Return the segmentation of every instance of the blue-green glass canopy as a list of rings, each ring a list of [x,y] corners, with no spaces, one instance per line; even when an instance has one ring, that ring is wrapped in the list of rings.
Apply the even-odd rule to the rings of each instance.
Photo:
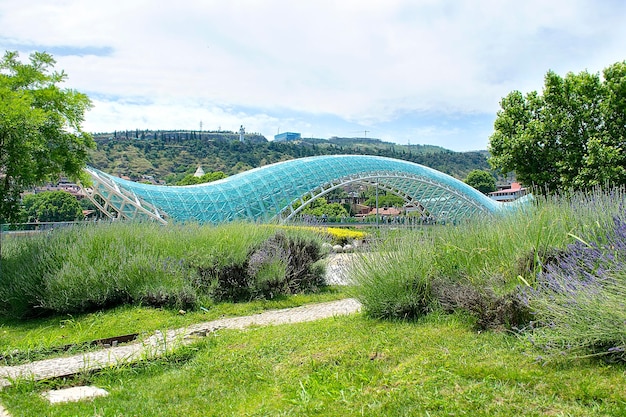
[[[479,213],[490,214],[507,210],[507,205],[494,201],[468,185],[446,174],[421,165],[401,160],[373,156],[351,155],[335,155],[294,159],[257,168],[211,183],[187,186],[169,186],[151,185],[124,180],[92,168],[86,168],[93,181],[92,188],[86,190],[90,198],[109,216],[133,219],[150,218],[165,222],[173,220],[218,223],[241,219],[264,221],[292,219],[306,204],[334,189],[355,182],[377,187],[403,197],[407,204],[431,215],[452,218],[466,217]]]

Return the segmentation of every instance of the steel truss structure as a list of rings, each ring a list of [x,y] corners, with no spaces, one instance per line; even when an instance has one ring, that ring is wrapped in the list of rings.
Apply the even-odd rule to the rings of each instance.
[[[149,219],[164,223],[171,221],[190,221],[204,223],[220,223],[241,219],[257,221],[289,221],[314,200],[337,188],[354,183],[360,183],[376,187],[399,196],[425,214],[453,219],[458,219],[480,214],[493,214],[507,210],[512,206],[496,202],[464,183],[446,174],[421,165],[401,160],[373,156],[351,155],[334,155],[302,158],[277,163],[257,168],[211,183],[186,186],[162,186],[131,182],[105,173],[91,167],[85,168],[92,180],[91,187],[84,189],[87,195],[109,218],[138,219]]]

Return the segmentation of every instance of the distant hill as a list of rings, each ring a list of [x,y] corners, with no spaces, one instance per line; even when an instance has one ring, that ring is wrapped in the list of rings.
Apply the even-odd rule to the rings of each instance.
[[[339,154],[355,154],[385,156],[414,162],[436,169],[460,179],[464,178],[473,169],[490,169],[487,161],[488,151],[456,152],[432,145],[400,145],[373,138],[356,138],[304,139],[292,142],[279,142],[269,141],[261,134],[245,134],[245,142],[239,142],[239,133],[228,131],[166,131],[135,130],[119,132],[93,134],[98,147],[90,153],[89,164],[110,174],[129,177],[134,180],[150,177],[172,183],[195,171],[200,164],[205,172],[220,171],[230,175],[257,167],[285,160],[309,156]]]

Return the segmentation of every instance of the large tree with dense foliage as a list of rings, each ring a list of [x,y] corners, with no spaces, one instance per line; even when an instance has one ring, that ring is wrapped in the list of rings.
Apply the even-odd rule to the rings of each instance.
[[[84,113],[91,108],[91,102],[87,96],[72,89],[63,89],[58,86],[66,79],[66,73],[54,71],[55,61],[51,55],[38,52],[31,54],[29,62],[25,63],[19,60],[18,52],[6,52],[0,63],[0,223],[14,221],[19,217],[20,195],[24,190],[47,181],[57,181],[61,172],[75,180],[82,176],[82,169],[88,156],[88,149],[94,146],[93,138],[80,128],[84,120]]]
[[[603,77],[584,71],[578,74],[568,73],[564,78],[551,71],[546,74],[542,95],[534,91],[524,95],[518,91],[513,91],[503,99],[494,125],[495,130],[489,142],[490,164],[505,173],[514,172],[518,180],[527,185],[535,185],[547,190],[568,189],[584,189],[599,185],[626,185],[626,61],[614,64],[603,71]]]
[[[57,222],[81,220],[84,219],[80,202],[72,195],[65,191],[46,191],[36,194],[28,194],[23,199],[23,210],[27,221],[31,222],[35,221],[42,222]]]
[[[464,182],[472,187],[485,194],[496,191],[496,180],[494,176],[489,172],[484,170],[480,170],[476,169],[469,172]]]

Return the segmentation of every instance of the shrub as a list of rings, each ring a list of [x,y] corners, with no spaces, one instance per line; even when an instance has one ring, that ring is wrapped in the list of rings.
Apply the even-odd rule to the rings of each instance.
[[[520,329],[531,321],[530,309],[521,300],[517,293],[509,293],[502,295],[497,295],[491,288],[478,288],[471,285],[447,282],[440,280],[433,282],[433,295],[445,313],[450,313],[460,310],[466,311],[476,318],[476,330],[487,330]]]
[[[47,250],[42,242],[38,245],[33,245],[31,240],[12,238],[10,242],[5,241],[2,246],[2,251],[0,267],[0,312],[17,317],[23,317],[35,314],[39,301],[45,297],[45,277],[53,271],[49,263],[54,263],[55,253],[51,250]]]
[[[565,254],[564,250],[556,248],[532,248],[527,254],[519,258],[515,266],[515,273],[524,278],[534,280],[534,277],[546,267],[552,265],[558,264],[563,258]]]
[[[196,292],[191,287],[183,287],[173,291],[171,288],[163,287],[155,288],[146,289],[138,294],[137,301],[144,305],[159,308],[164,307],[178,309],[190,309],[195,307],[198,300]]]
[[[246,272],[250,278],[250,291],[256,298],[272,298],[277,295],[282,294],[287,294],[289,290],[287,283],[287,269],[289,261],[289,255],[285,240],[284,232],[279,232],[266,241],[258,248],[252,252],[248,259],[248,264]]]
[[[324,229],[332,238],[332,243],[344,245],[352,241],[357,240],[362,240],[366,237],[366,233],[362,231],[348,229],[344,228],[329,227]]]
[[[247,274],[245,261],[242,265],[232,264],[234,265],[216,266],[212,268],[198,270],[202,284],[199,288],[207,293],[215,302],[229,301],[248,301],[253,298],[251,293],[252,283],[250,275]]]
[[[273,237],[276,227],[233,223],[221,226],[175,225],[164,226],[148,223],[118,223],[90,224],[63,228],[22,238],[11,238],[3,242],[0,287],[0,313],[23,318],[52,313],[75,313],[105,308],[124,303],[140,303],[159,307],[190,308],[201,298],[210,293],[215,300],[235,300],[274,296],[275,294],[314,290],[322,283],[323,275],[313,264],[321,257],[319,234],[309,231],[291,231],[282,238]],[[257,270],[252,277],[248,272],[249,256],[272,237],[276,248],[281,247],[286,255],[284,263],[278,255]],[[273,282],[274,277],[280,277],[280,282]]]
[[[317,263],[323,256],[319,242],[299,235],[287,236],[284,232],[279,231],[252,251],[243,263],[211,268],[199,272],[201,280],[208,289],[209,295],[216,301],[247,301],[253,299],[269,299],[281,295],[293,294],[303,292],[315,292],[325,285],[323,269]]]
[[[348,228],[332,227],[308,226],[279,226],[284,230],[290,230],[313,231],[318,233],[323,236],[329,236],[331,240],[332,244],[345,244],[355,240],[362,240],[367,237],[367,233],[357,230],[353,230]]]
[[[89,224],[64,228],[25,238],[11,239],[3,256],[2,275],[4,279],[0,281],[0,310],[6,314],[19,317],[25,317],[53,312],[62,313],[84,312],[130,302],[139,302],[154,288],[171,292],[167,299],[178,300],[181,289],[189,286],[189,270],[178,260],[164,256],[164,249],[168,246],[159,244],[172,238],[167,229],[150,224],[94,225]],[[188,287],[185,293],[192,291]]]
[[[524,299],[535,314],[535,321],[530,329],[532,341],[550,356],[559,355],[579,356],[590,355],[599,355],[622,361],[626,360],[626,310],[624,303],[626,296],[626,223],[622,217],[616,216],[613,220],[613,224],[604,226],[604,233],[594,233],[568,246],[562,258],[557,264],[547,265],[537,278],[536,288],[525,291]]]
[[[289,293],[310,292],[315,292],[321,287],[325,285],[324,276],[324,269],[322,265],[317,262],[323,258],[324,254],[319,242],[308,240],[301,236],[288,237],[278,233],[276,236],[282,243],[283,247],[286,251],[288,261],[286,266],[285,277]]]
[[[523,210],[500,216],[471,219],[453,226],[432,226],[406,231],[383,231],[381,239],[372,248],[372,254],[361,254],[359,262],[354,269],[352,278],[356,285],[354,295],[363,303],[365,314],[382,318],[398,318],[418,316],[435,307],[433,303],[440,297],[458,299],[453,308],[462,308],[471,312],[478,318],[478,325],[483,327],[518,326],[525,321],[525,306],[519,304],[514,294],[520,282],[519,275],[533,286],[536,274],[559,261],[563,250],[573,239],[568,233],[580,231],[590,234],[601,232],[612,215],[623,211],[620,205],[625,199],[624,189],[617,189],[606,192],[595,190],[588,194],[577,193],[565,196],[550,196],[536,199],[533,205]],[[433,294],[432,280],[450,287]],[[461,294],[474,297],[462,303]]]
[[[376,245],[372,252],[360,253],[352,270],[350,279],[355,283],[354,296],[362,303],[365,314],[371,317],[381,319],[399,319],[403,320],[417,318],[431,311],[432,294],[431,290],[432,270],[432,245],[425,241],[417,241],[406,235],[399,239],[388,241]]]

